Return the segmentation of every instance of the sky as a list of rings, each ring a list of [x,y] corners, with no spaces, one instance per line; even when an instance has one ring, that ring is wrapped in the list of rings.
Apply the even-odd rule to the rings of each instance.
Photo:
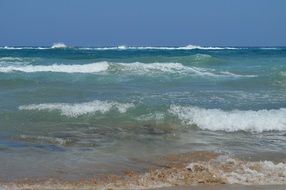
[[[120,45],[139,46],[179,46],[191,44],[195,45],[212,46],[286,46],[286,0],[45,0],[0,0],[0,46],[49,46],[55,42],[63,42],[68,45],[75,46],[116,46]]]

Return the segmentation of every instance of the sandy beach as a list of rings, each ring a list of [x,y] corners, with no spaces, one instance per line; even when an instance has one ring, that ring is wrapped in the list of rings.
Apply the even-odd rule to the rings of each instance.
[[[155,189],[158,190],[285,190],[285,185],[252,185],[248,186],[242,185],[210,185],[212,186],[206,185],[200,185],[198,186],[180,187],[161,188]]]

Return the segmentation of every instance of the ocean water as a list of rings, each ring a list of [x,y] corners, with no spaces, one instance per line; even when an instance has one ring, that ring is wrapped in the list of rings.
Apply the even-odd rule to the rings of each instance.
[[[0,47],[0,180],[17,180],[25,178],[42,178],[55,177],[72,179],[86,178],[98,175],[120,173],[126,170],[140,170],[148,165],[146,160],[155,157],[170,154],[197,151],[214,151],[230,155],[251,157],[260,160],[282,161],[286,159],[286,47],[201,47],[197,46],[175,47],[86,47],[64,48],[34,47]]]

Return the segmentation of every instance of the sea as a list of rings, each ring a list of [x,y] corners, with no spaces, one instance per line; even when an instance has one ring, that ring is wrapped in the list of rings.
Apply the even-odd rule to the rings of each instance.
[[[54,178],[66,180],[85,179],[107,175],[122,175],[126,170],[140,172],[153,165],[150,160],[158,160],[163,156],[181,154],[201,151],[218,153],[228,157],[259,163],[265,168],[260,173],[252,168],[241,169],[236,174],[259,177],[264,176],[264,184],[286,184],[286,47],[210,47],[189,45],[181,47],[140,47],[136,46],[100,47],[70,47],[64,46],[42,47],[0,47],[0,180],[8,182],[20,181],[24,179],[39,180]],[[247,179],[232,176],[233,183],[244,183]]]

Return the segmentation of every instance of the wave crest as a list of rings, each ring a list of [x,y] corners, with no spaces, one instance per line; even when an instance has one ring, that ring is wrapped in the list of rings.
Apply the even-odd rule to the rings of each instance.
[[[232,50],[241,49],[243,48],[227,47],[212,47],[193,45],[190,44],[190,45],[178,47],[173,46],[165,46],[167,47],[161,46],[127,46],[123,45],[110,47],[97,47],[91,48],[93,47],[87,48],[81,48],[79,49],[86,50],[197,50],[195,49],[202,50]]]
[[[51,48],[54,48],[52,49],[57,48],[67,48],[67,46],[63,43],[54,43]]]
[[[104,62],[99,62],[87,64],[79,65],[80,64],[70,65],[59,64],[49,65],[16,65],[0,66],[0,72],[6,72],[4,73],[15,72],[24,72],[28,73],[41,72],[48,72],[71,73],[95,73],[107,71],[116,72],[129,72],[138,74],[159,73],[173,73],[191,75],[213,77],[255,77],[255,75],[241,75],[233,73],[226,71],[217,71],[213,69],[210,69],[198,67],[194,67],[186,66],[180,63],[171,63],[173,62],[165,63],[143,63],[139,62],[127,63],[111,63],[103,61]]]
[[[130,108],[134,107],[135,105],[131,103],[120,103],[112,101],[113,102],[94,100],[96,101],[81,103],[70,104],[68,103],[58,103],[38,104],[24,105],[19,107],[19,110],[38,110],[40,111],[45,110],[52,111],[56,110],[61,112],[62,115],[70,117],[76,117],[90,113],[101,112],[99,113],[104,113],[108,112],[112,110],[116,110],[121,113],[125,113]]]
[[[259,132],[277,130],[282,131],[286,130],[286,109],[282,108],[281,109],[263,110],[254,111],[250,110],[245,111],[241,110],[225,111],[218,109],[205,109],[197,107],[186,107],[171,105],[169,111],[172,114],[176,116],[181,120],[183,124],[190,125],[196,125],[202,129],[215,131],[219,130],[231,132],[243,130],[242,131]]]
[[[18,140],[26,141],[28,142],[40,144],[51,144],[62,145],[62,146],[70,144],[72,141],[71,139],[67,139],[58,137],[42,136],[37,136],[25,135],[21,135],[15,138]]]
[[[73,73],[93,73],[105,71],[108,69],[109,65],[107,62],[99,62],[95,63],[80,65],[66,65],[62,64],[46,65],[16,65],[0,67],[0,72],[7,72],[5,73],[12,72],[24,72],[28,73],[39,72],[54,72]]]
[[[117,67],[118,70],[128,72],[136,73],[140,74],[157,73],[177,73],[181,74],[201,76],[214,77],[255,77],[255,75],[241,75],[233,73],[226,71],[217,71],[213,69],[210,69],[198,67],[192,67],[186,66],[180,63],[147,63],[135,62],[133,63],[122,63],[112,64],[112,66]]]

